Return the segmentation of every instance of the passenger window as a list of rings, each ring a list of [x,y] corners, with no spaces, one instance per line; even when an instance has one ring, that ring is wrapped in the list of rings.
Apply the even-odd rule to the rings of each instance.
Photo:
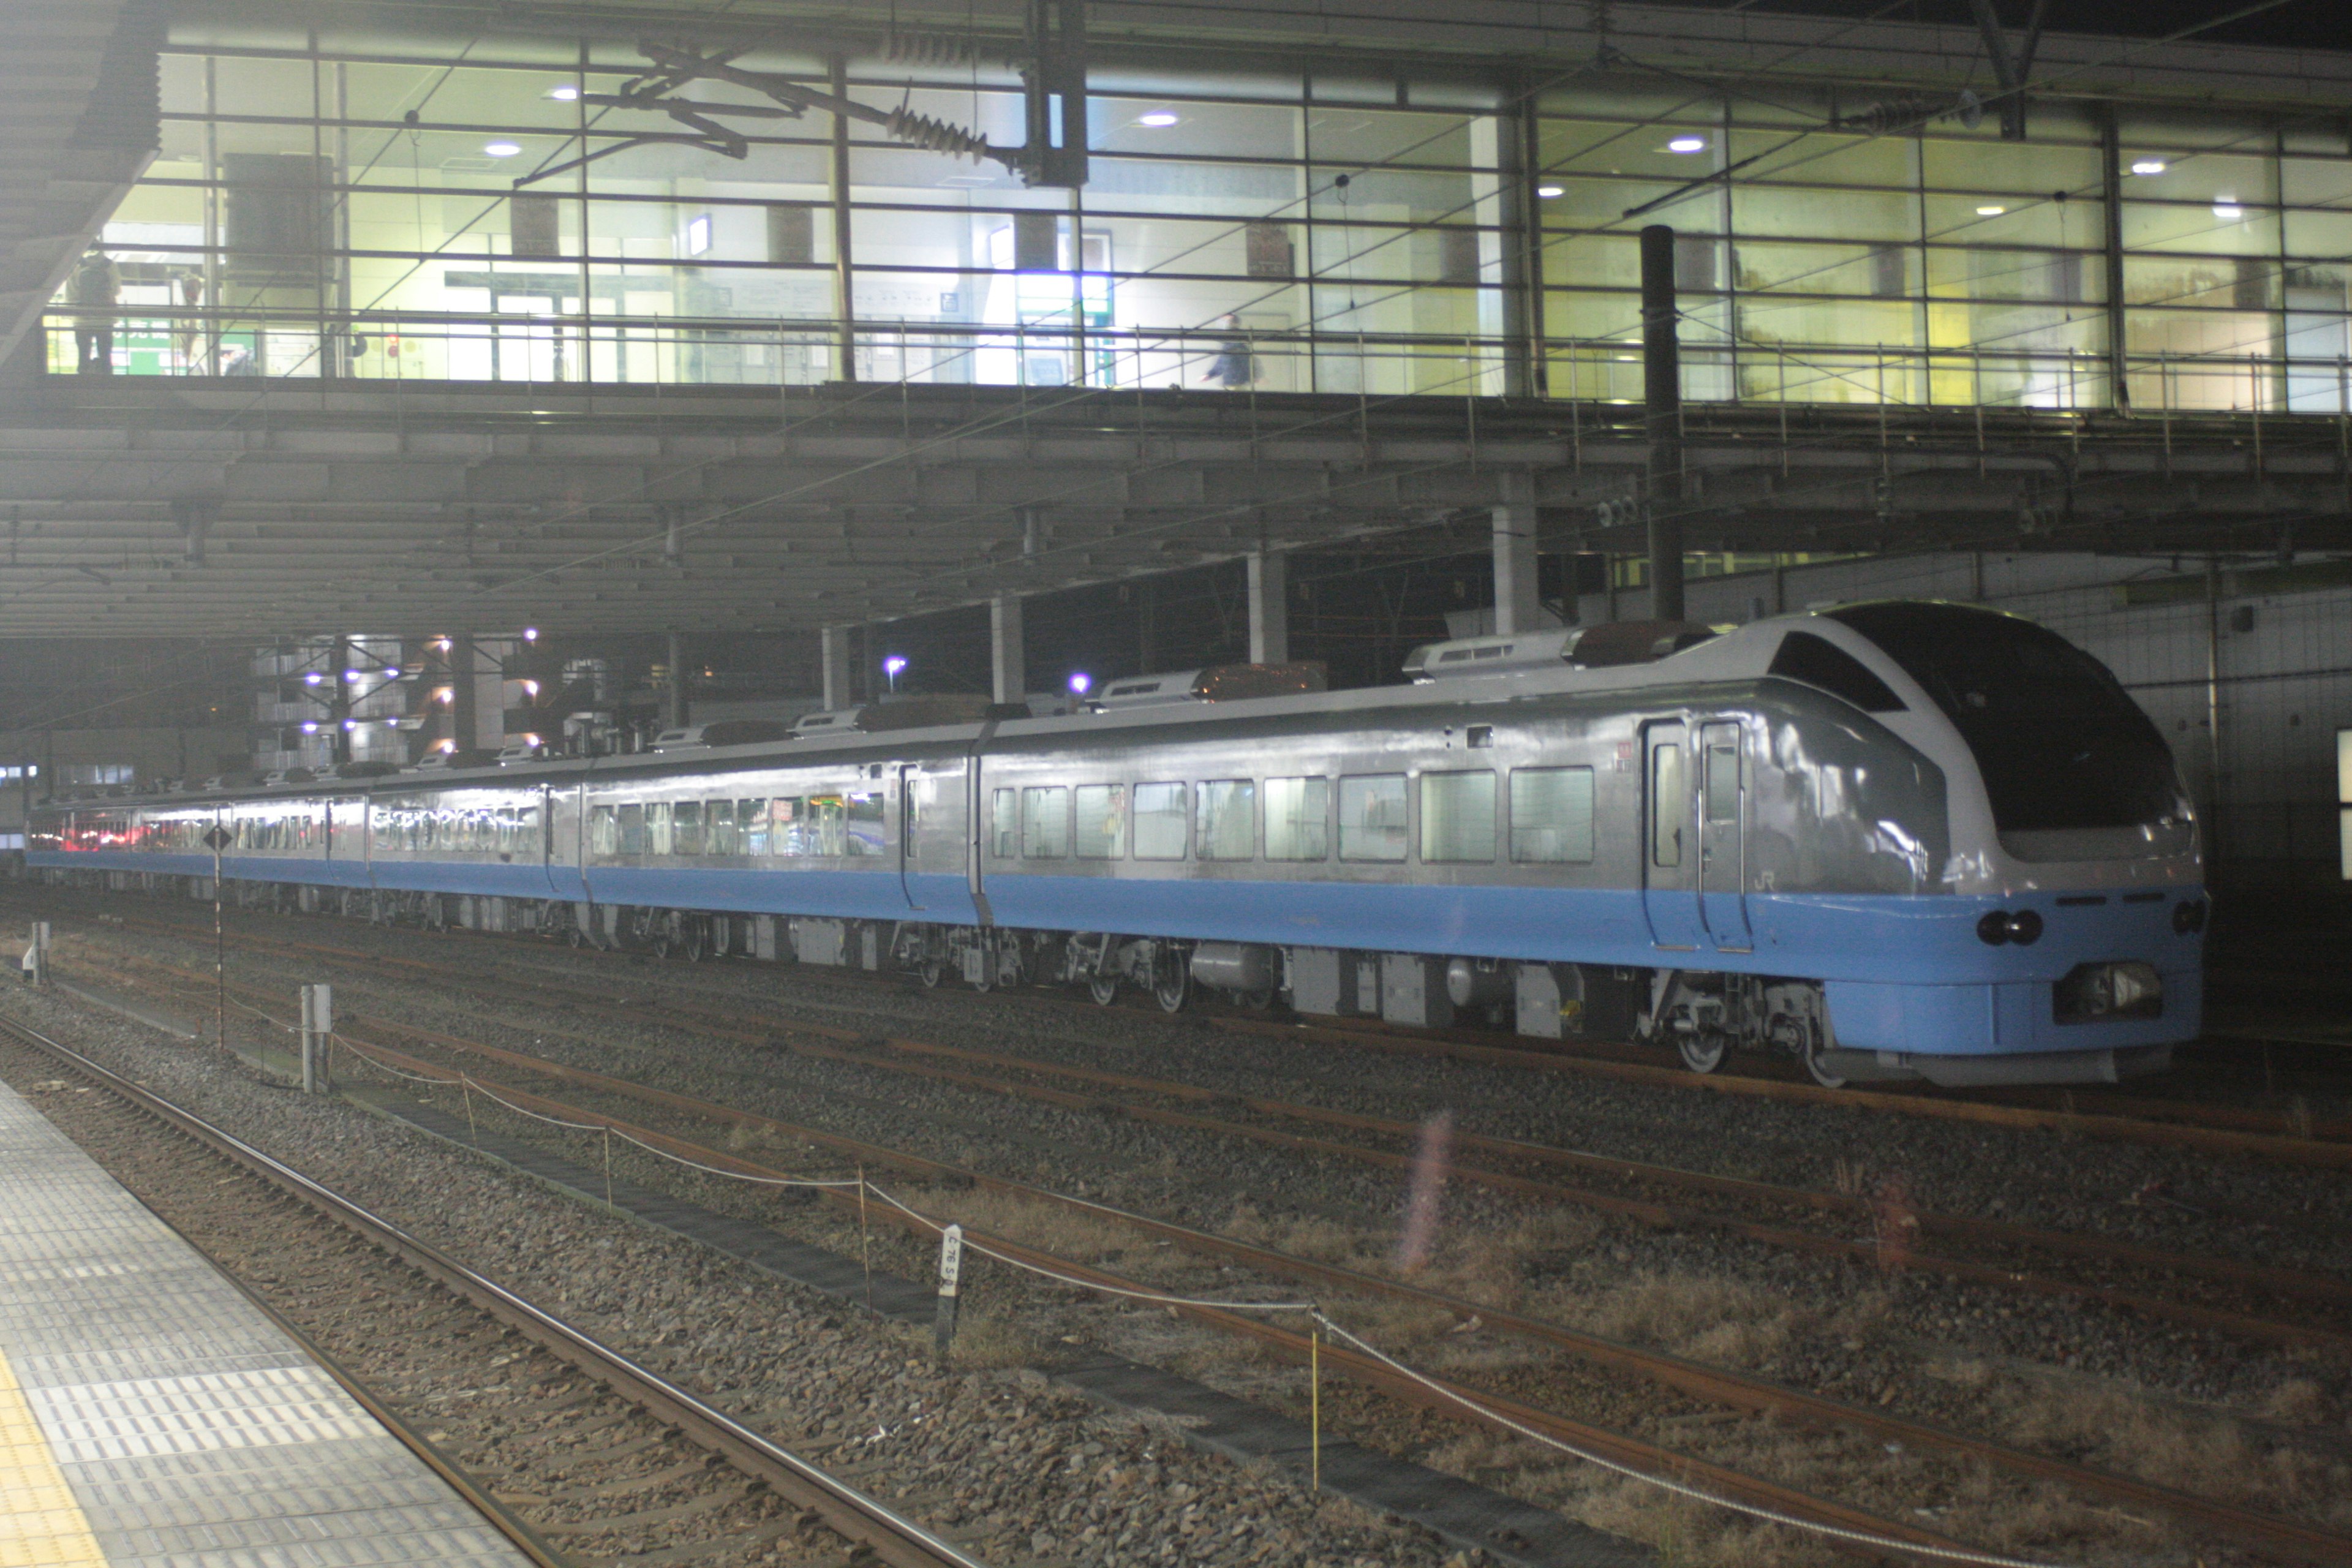
[[[1422,859],[1426,862],[1491,862],[1496,857],[1496,776],[1490,770],[1428,773],[1422,777]]]
[[[734,802],[730,799],[707,802],[704,810],[706,854],[733,856],[738,853],[738,837]]]
[[[1402,773],[1343,777],[1339,784],[1339,857],[1344,861],[1398,862],[1406,859],[1407,841],[1405,777]]]
[[[993,791],[992,823],[992,855],[999,859],[1014,859],[1018,852],[1017,793],[1012,788],[1000,788]]]
[[[592,807],[589,822],[589,851],[592,856],[609,857],[618,853],[618,834],[614,808],[608,805]]]
[[[770,802],[771,853],[782,858],[803,858],[812,853],[807,841],[807,807],[804,800],[798,797],[778,797]]]
[[[680,801],[671,806],[672,834],[672,852],[678,855],[698,855],[703,853],[704,840],[700,801]]]
[[[639,857],[645,855],[646,838],[644,805],[637,804],[621,805],[616,811],[618,836],[618,853],[625,857]]]
[[[1255,856],[1255,785],[1252,780],[1212,780],[1199,785],[1197,853],[1202,860],[1249,860]]]
[[[808,796],[803,838],[808,855],[822,858],[842,857],[846,854],[845,804],[842,795]]]
[[[1679,867],[1682,858],[1683,825],[1688,810],[1682,746],[1678,743],[1665,742],[1654,745],[1652,756],[1652,858],[1654,866],[1669,868]]]
[[[671,810],[669,803],[653,802],[646,805],[647,853],[654,856],[667,856],[675,853]]]
[[[1073,848],[1079,858],[1117,859],[1125,853],[1127,817],[1127,792],[1125,784],[1078,785],[1075,792],[1076,820]]]
[[[1183,783],[1138,783],[1134,791],[1134,835],[1135,857],[1139,860],[1181,860],[1184,858],[1188,834],[1187,789]]]
[[[760,799],[738,800],[734,805],[740,854],[751,857],[762,857],[771,853],[768,815],[769,802]]]
[[[856,857],[881,857],[887,853],[887,817],[884,794],[877,792],[852,792],[846,798],[845,843],[835,852]]]
[[[1028,787],[1023,791],[1023,855],[1028,858],[1061,858],[1068,854],[1069,803],[1067,787],[1058,786]]]
[[[1513,861],[1533,863],[1582,863],[1593,859],[1594,772],[1585,767],[1514,769],[1509,782],[1510,851]]]
[[[1706,814],[1708,821],[1720,823],[1736,821],[1738,816],[1739,784],[1739,751],[1737,744],[1710,744],[1706,749]]]
[[[1328,856],[1328,781],[1319,777],[1272,778],[1265,781],[1265,858],[1271,861],[1323,861]]]

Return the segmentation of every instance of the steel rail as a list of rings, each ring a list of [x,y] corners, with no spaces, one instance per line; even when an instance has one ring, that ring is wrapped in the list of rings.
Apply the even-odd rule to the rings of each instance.
[[[1719,1405],[1864,1432],[1918,1447],[1973,1458],[2000,1468],[2169,1513],[2250,1545],[2326,1564],[2352,1561],[2352,1536],[2105,1471],[1594,1336],[1448,1294],[1307,1259],[962,1166],[474,1041],[395,1025],[395,1028],[450,1049],[706,1120],[781,1134],[863,1162],[949,1184],[993,1191],[1122,1223],[1191,1250],[1228,1258],[1273,1273],[1431,1306],[1547,1342],[1595,1364],[1634,1373]],[[787,1174],[735,1155],[507,1085],[496,1089],[548,1109],[543,1111],[610,1126],[703,1161],[773,1177]],[[367,1047],[422,1073],[448,1072],[444,1065],[372,1043]]]
[[[1652,1086],[1850,1108],[2269,1159],[2333,1169],[2352,1170],[2352,1140],[2252,1131],[2242,1124],[2247,1113],[2228,1110],[2216,1120],[2234,1124],[2218,1125],[2193,1120],[2204,1113],[2192,1105],[2134,1100],[2147,1114],[2061,1109],[1851,1087],[1833,1089],[1810,1082],[1721,1073],[1701,1075],[1638,1059],[1639,1047],[1598,1042],[1575,1048],[1499,1046],[1464,1038],[1451,1032],[1383,1026],[1370,1019],[1331,1024],[1214,1016],[1202,1021],[1220,1031],[1319,1041],[1396,1055],[1442,1056],[1481,1065],[1527,1068],[1563,1075],[1609,1078]],[[334,944],[248,937],[231,938],[241,945],[310,952],[335,962],[434,973],[425,961],[365,953]],[[1064,998],[996,994],[1008,1002],[1091,1009],[1091,1005]],[[555,993],[575,1001],[594,994],[508,978],[507,984]],[[177,937],[190,934],[178,921],[142,921],[142,926]],[[826,973],[823,978],[833,983],[875,984],[858,972]]]
[[[1859,1241],[1454,1163],[1448,1175],[1520,1197],[1563,1203],[1663,1227],[1714,1230],[1780,1248],[1871,1267],[1917,1269],[1991,1289],[2052,1299],[2089,1301],[2147,1317],[2268,1343],[2352,1353],[2352,1332],[2116,1287],[2051,1278],[1996,1264],[1927,1252],[1908,1242]],[[1906,1210],[1899,1224],[2004,1245],[2033,1247],[2340,1304],[2352,1301],[2352,1284],[2318,1275],[2001,1222]],[[1410,1171],[1409,1155],[1188,1113],[890,1059],[866,1050],[799,1043],[783,1049],[1085,1112],[1104,1113],[1304,1153],[1349,1159],[1389,1170]],[[1419,1130],[1410,1123],[1089,1068],[1076,1068],[891,1037],[877,1043],[893,1051],[938,1056],[1214,1103],[1235,1104],[1264,1113],[1411,1139]],[[1829,1211],[1873,1212],[1864,1200],[1459,1131],[1456,1142],[1509,1156],[1599,1170],[1622,1177]],[[829,1026],[794,1023],[743,1030],[705,1022],[692,1030],[756,1047],[777,1047],[779,1032],[868,1044],[876,1037]],[[356,1014],[353,1024],[461,1049],[457,1037]],[[674,1029],[676,1021],[625,1003],[614,1013]],[[532,1032],[594,1044],[574,1032],[532,1023]],[[150,961],[133,960],[196,984],[203,977]],[[248,994],[264,995],[258,987],[231,986]]]
[[[774,1045],[782,1033],[1050,1076],[1206,1104],[1234,1105],[1263,1114],[1409,1140],[1419,1131],[1413,1123],[1097,1068],[1083,1068],[801,1020],[772,1021],[689,1004],[697,1030],[758,1047]],[[2352,1283],[2314,1273],[1997,1220],[1906,1209],[1904,1222],[1920,1231],[2202,1279],[2335,1305],[2352,1305]],[[2107,1287],[2042,1279],[2010,1268],[1906,1248],[1905,1263],[1996,1288],[2088,1300],[2188,1324],[2273,1342],[2352,1349],[2352,1334]],[[1457,1130],[1454,1142],[1497,1155],[1763,1203],[1872,1216],[1876,1206],[1863,1197],[1724,1176]],[[1309,1152],[1344,1156],[1399,1169],[1405,1158],[1357,1145],[1307,1139],[1274,1130],[915,1066],[855,1048],[831,1050],[801,1044],[787,1048],[1082,1110],[1108,1112]],[[1729,1219],[1724,1216],[1456,1164],[1451,1173],[1496,1189],[1576,1204],[1654,1223],[1730,1229],[1768,1244],[1874,1264],[1885,1255],[1873,1245]],[[600,998],[614,1014],[665,1027],[678,1028],[677,1018],[609,994]],[[482,994],[493,987],[442,975],[436,981]],[[133,960],[207,985],[210,980],[152,961]],[[529,1026],[543,1036],[569,1033],[536,1021]]]
[[[893,1568],[987,1568],[979,1560],[616,1351],[359,1204],[194,1113],[67,1046],[13,1020],[0,1018],[0,1031],[65,1063],[121,1098],[397,1256],[423,1274],[712,1452],[819,1518],[828,1528]]]
[[[1587,1446],[1616,1460],[1711,1488],[1727,1497],[1819,1522],[1921,1545],[1958,1548],[1962,1544],[1939,1534],[1585,1424],[1440,1378],[1441,1394],[1435,1394],[1352,1352],[1335,1360],[1333,1345],[1324,1343],[1319,1357],[1376,1388],[1424,1408],[1457,1415],[1488,1406],[1566,1442]],[[747,1157],[510,1085],[467,1075],[477,1088],[537,1114],[605,1127],[657,1151],[760,1180],[790,1179],[791,1173]],[[1202,1235],[1105,1205],[1071,1199],[899,1152],[746,1114],[741,1121],[874,1157],[872,1163],[948,1185],[969,1185],[1068,1203],[1095,1217],[1131,1223],[1172,1237]],[[993,1233],[966,1226],[966,1245],[986,1247],[1034,1268],[1122,1292],[1160,1293],[1160,1287],[1058,1256]],[[1170,1309],[1220,1329],[1248,1335],[1304,1363],[1313,1352],[1307,1336],[1205,1303],[1177,1301]],[[408,1072],[447,1073],[445,1065],[369,1042],[357,1052]],[[931,1222],[885,1204],[871,1204],[866,1214],[928,1239],[938,1233]],[[856,1194],[820,1188],[816,1197],[849,1215],[859,1212]],[[1466,1313],[1473,1304],[1418,1292],[1422,1298]],[[1363,1281],[1344,1269],[1330,1269],[1331,1282],[1356,1285]],[[1251,1256],[1258,1250],[1241,1247],[1234,1256]]]

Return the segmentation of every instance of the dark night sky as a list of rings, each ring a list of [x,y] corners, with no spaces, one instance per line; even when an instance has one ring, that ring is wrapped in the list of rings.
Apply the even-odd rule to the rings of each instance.
[[[2245,10],[2252,0],[2052,0],[2045,26],[2047,31],[2147,37],[2166,37],[2210,19]],[[2288,0],[2272,10],[2196,35],[2202,40],[2352,49],[2352,5],[2344,0]],[[1766,0],[1742,6],[1734,0],[1696,0],[1710,7],[1845,16],[1868,16],[1883,10],[1888,0]],[[1973,26],[1969,0],[1906,0],[1885,14],[1892,18]],[[2032,8],[2032,0],[1994,0],[1995,7],[2012,31],[2021,30]]]

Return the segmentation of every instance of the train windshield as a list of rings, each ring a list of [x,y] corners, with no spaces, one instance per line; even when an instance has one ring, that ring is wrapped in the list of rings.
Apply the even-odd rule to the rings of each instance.
[[[2138,829],[2148,837],[2168,839],[2186,827],[2187,814],[2168,749],[2158,730],[2103,664],[2057,635],[2026,620],[1962,606],[1915,603],[1857,605],[1830,613],[1876,644],[1910,675],[1954,723],[1976,759],[1987,786],[1997,830],[2003,836],[2076,835],[2095,830]]]

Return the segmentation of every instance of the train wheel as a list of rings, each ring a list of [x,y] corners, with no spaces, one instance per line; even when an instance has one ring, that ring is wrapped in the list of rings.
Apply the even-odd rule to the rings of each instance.
[[[1677,1047],[1684,1065],[1691,1071],[1701,1074],[1712,1073],[1721,1066],[1726,1053],[1727,1042],[1720,1034],[1695,1032],[1677,1036]]]
[[[1108,1007],[1113,1005],[1117,998],[1119,984],[1118,977],[1114,974],[1097,974],[1089,979],[1089,990],[1091,997],[1097,1005]]]
[[[573,949],[582,949],[589,946],[589,940],[586,932],[575,927],[567,933],[567,944]]]
[[[919,964],[917,973],[921,984],[928,989],[935,989],[940,984],[945,970],[942,962],[938,957],[927,957]]]
[[[1190,981],[1189,967],[1179,954],[1170,970],[1155,974],[1154,996],[1164,1012],[1173,1015],[1181,1011],[1190,1000]]]
[[[1236,993],[1235,999],[1242,1005],[1253,1011],[1265,1012],[1272,1009],[1276,994],[1275,988],[1270,985],[1252,990]]]
[[[1816,1084],[1828,1089],[1842,1089],[1847,1086],[1848,1079],[1827,1068],[1822,1063],[1822,1054],[1828,1047],[1828,1043],[1818,1031],[1808,1031],[1808,1037],[1801,1055],[1807,1071]]]

